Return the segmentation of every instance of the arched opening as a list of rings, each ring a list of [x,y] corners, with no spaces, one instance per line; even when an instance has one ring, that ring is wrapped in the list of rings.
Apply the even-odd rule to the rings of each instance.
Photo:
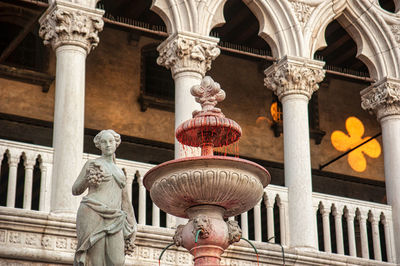
[[[363,77],[369,76],[367,66],[360,60],[356,58],[357,50],[357,46],[353,39],[339,23],[338,21],[334,20],[327,27],[325,33],[325,37],[327,45],[324,49],[317,51],[314,56],[315,58],[326,62],[325,68],[341,72]]]
[[[394,1],[395,0],[380,0],[378,1],[380,6],[385,10],[389,12],[395,13],[396,11],[396,7]]]

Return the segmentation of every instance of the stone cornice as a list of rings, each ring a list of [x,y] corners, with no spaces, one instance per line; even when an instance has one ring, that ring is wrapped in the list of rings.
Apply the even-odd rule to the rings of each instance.
[[[181,72],[189,71],[198,73],[204,76],[206,72],[211,69],[211,62],[220,54],[220,50],[217,46],[218,39],[216,38],[207,37],[191,33],[183,32],[172,35],[159,46],[157,50],[158,50],[160,54],[157,60],[157,63],[171,70],[173,76]]]
[[[376,83],[361,91],[361,105],[363,109],[372,111],[376,114],[378,121],[385,117],[393,115],[400,115],[400,80],[389,78],[387,77]]]
[[[62,1],[55,1],[42,16],[39,20],[40,25],[39,34],[43,39],[44,45],[51,45],[54,50],[63,45],[75,45],[81,47],[87,51],[88,53],[97,46],[99,41],[98,32],[102,31],[104,23],[102,19],[104,11],[96,9],[92,9],[71,3]]]
[[[286,56],[265,70],[266,79],[265,77],[264,82],[265,86],[273,91],[278,97],[280,99],[285,96],[293,94],[298,94],[307,96],[310,100],[312,93],[319,89],[318,83],[324,79],[325,75],[325,71],[323,68],[324,62],[303,58],[290,56]]]

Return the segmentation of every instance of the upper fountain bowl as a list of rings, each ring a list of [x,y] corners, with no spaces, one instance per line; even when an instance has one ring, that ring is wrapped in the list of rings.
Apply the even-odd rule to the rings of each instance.
[[[234,216],[249,210],[260,201],[263,194],[263,188],[269,184],[271,179],[267,170],[255,163],[238,158],[217,156],[198,156],[178,159],[161,164],[151,169],[144,177],[144,185],[150,192],[151,197],[154,203],[161,209],[166,212],[179,217],[188,218],[186,211],[188,208],[199,205],[214,205],[222,207],[225,209],[224,217]]]

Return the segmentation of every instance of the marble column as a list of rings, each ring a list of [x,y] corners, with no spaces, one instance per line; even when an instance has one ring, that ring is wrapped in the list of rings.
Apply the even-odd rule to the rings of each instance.
[[[316,232],[316,220],[312,202],[312,190],[308,114],[308,102],[312,95],[312,93],[318,89],[318,83],[322,81],[325,73],[323,69],[324,62],[303,58],[290,56],[286,56],[278,62],[268,68],[265,72],[265,86],[274,91],[283,105],[284,160],[285,184],[288,188],[289,241],[291,247],[306,248],[317,249]]]
[[[71,188],[82,166],[84,126],[85,73],[86,56],[99,42],[98,33],[103,27],[102,16],[104,12],[90,7],[63,1],[54,1],[48,9],[39,20],[40,24],[39,34],[44,40],[44,45],[51,45],[55,51],[57,59],[56,70],[55,104],[54,117],[53,143],[54,153],[52,180],[51,213],[74,214],[77,209],[79,199],[71,196]]]
[[[192,86],[199,85],[206,72],[211,68],[211,63],[220,53],[220,49],[217,47],[218,39],[189,32],[180,32],[172,35],[159,46],[158,50],[160,54],[157,63],[171,70],[173,78],[175,82],[175,129],[183,122],[191,118],[193,110],[200,110],[201,108],[199,104],[195,102],[195,98],[191,95],[190,90]],[[195,155],[200,155],[196,149],[182,151],[181,145],[175,139],[175,158],[185,157]]]
[[[400,236],[400,230],[400,157],[400,79],[384,78],[384,79],[372,85],[361,92],[362,106],[365,110],[370,110],[376,113],[377,118],[381,125],[383,146],[386,193],[388,203],[392,206],[393,232],[395,236]],[[400,246],[400,237],[395,237],[395,250],[399,250]],[[397,261],[400,262],[400,252],[397,252]]]

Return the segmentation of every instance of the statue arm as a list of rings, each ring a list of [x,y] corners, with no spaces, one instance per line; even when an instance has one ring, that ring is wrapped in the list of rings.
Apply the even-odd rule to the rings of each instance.
[[[79,195],[83,193],[88,187],[89,186],[89,182],[87,178],[86,177],[86,170],[90,163],[90,161],[87,161],[83,167],[78,177],[74,183],[72,187],[72,194],[75,195]]]

